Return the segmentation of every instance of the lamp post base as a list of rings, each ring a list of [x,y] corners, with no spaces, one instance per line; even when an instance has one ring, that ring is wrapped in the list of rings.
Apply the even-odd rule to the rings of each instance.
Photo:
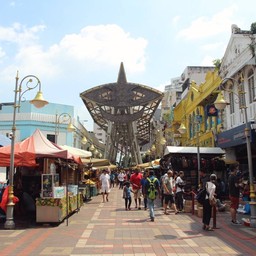
[[[4,223],[4,228],[7,229],[15,229],[15,224],[13,220],[6,220],[5,225]]]
[[[251,201],[250,203],[249,201],[251,214],[250,221],[250,227],[255,228],[256,228],[256,201]]]
[[[7,229],[14,229],[15,227],[14,218],[13,220],[14,204],[12,203],[8,205],[7,203],[6,221],[4,225],[4,228]]]

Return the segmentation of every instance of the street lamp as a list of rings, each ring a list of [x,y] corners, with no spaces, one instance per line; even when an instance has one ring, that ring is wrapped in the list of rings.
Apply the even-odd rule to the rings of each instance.
[[[10,165],[9,180],[9,184],[8,199],[6,217],[6,221],[4,225],[5,229],[14,229],[15,225],[13,216],[14,208],[13,198],[14,196],[13,186],[14,172],[15,153],[14,151],[15,147],[16,119],[16,113],[17,109],[20,110],[21,99],[26,92],[35,89],[37,86],[39,89],[35,98],[29,102],[37,108],[41,108],[48,104],[48,102],[44,100],[41,90],[41,82],[36,76],[32,75],[25,76],[19,83],[18,71],[16,77],[15,89],[13,117],[11,145]],[[26,86],[26,88],[22,93],[22,88],[23,82]]]
[[[84,136],[81,141],[81,142],[84,146],[88,141],[86,137]]]
[[[244,81],[242,74],[240,74],[240,80],[238,81],[233,78],[225,78],[220,85],[222,90],[221,92],[219,92],[218,96],[214,104],[217,109],[222,110],[225,108],[228,103],[225,101],[223,91],[226,91],[229,93],[232,93],[238,96],[238,98],[239,108],[243,111],[245,120],[245,128],[244,132],[246,140],[247,152],[248,163],[249,173],[250,191],[250,195],[251,201],[250,200],[251,217],[250,226],[252,227],[256,227],[256,205],[254,187],[252,158],[251,145],[250,140],[250,136],[251,128],[248,119],[246,101],[244,98],[245,93],[244,88],[242,84]],[[236,83],[238,84],[238,93],[235,93],[235,92],[231,90],[227,90],[223,85],[226,81],[231,81],[233,84]]]
[[[74,132],[75,130],[75,128],[72,123],[72,118],[70,114],[66,113],[63,113],[59,115],[57,114],[56,114],[55,131],[55,141],[56,139],[55,143],[58,144],[58,138],[60,126],[60,124],[67,123],[68,123],[67,127],[67,131],[70,132]]]

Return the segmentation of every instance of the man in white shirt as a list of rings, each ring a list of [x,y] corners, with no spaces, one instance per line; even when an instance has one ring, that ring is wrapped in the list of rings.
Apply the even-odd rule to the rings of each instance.
[[[182,171],[180,171],[175,183],[176,183],[176,205],[179,212],[182,212],[183,210],[183,201],[184,185],[184,180],[183,182],[184,172]]]
[[[125,175],[124,171],[122,171],[118,174],[119,188],[119,189],[123,189],[123,184],[125,179]]]
[[[108,197],[110,190],[110,177],[106,170],[104,169],[101,174],[99,179],[101,183],[101,191],[103,199],[103,202],[108,201]]]

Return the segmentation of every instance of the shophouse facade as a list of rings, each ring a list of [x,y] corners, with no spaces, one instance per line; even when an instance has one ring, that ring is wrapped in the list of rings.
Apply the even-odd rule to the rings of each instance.
[[[224,97],[230,104],[226,107],[222,116],[220,119],[223,127],[222,132],[219,133],[217,137],[217,145],[225,150],[229,158],[236,159],[245,171],[247,168],[248,157],[247,155],[245,133],[245,128],[246,120],[243,106],[245,107],[250,128],[250,140],[251,144],[253,165],[255,170],[256,162],[255,131],[256,107],[255,97],[256,95],[256,82],[255,77],[256,73],[255,44],[256,35],[251,30],[241,30],[237,25],[232,25],[231,29],[232,33],[223,58],[219,72],[222,81],[229,81],[224,84]],[[239,93],[243,91],[243,95]]]
[[[226,153],[226,159],[239,161],[244,170],[248,169],[248,159],[246,147],[245,130],[245,115],[244,108],[247,112],[248,121],[250,125],[250,139],[252,152],[253,166],[256,166],[255,126],[256,112],[256,106],[255,97],[256,93],[255,80],[256,63],[255,56],[255,35],[250,31],[243,31],[233,24],[230,39],[220,67],[213,72],[208,72],[203,83],[196,83],[191,81],[189,86],[183,91],[181,101],[175,107],[173,111],[170,133],[175,144],[173,145],[184,146],[217,147],[224,149]],[[223,91],[225,99],[229,104],[222,112],[216,109],[214,103],[220,91]],[[179,133],[181,126],[187,130],[184,134]]]

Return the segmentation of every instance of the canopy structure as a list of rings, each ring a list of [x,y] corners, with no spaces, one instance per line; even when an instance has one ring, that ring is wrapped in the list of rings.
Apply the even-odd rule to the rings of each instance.
[[[7,137],[1,134],[0,135],[0,147],[6,146],[11,144],[11,140]]]
[[[197,154],[198,150],[197,147],[189,147],[171,146],[167,146],[165,150],[165,155],[174,154],[174,153],[179,154]],[[218,147],[199,147],[199,150],[200,154],[218,155],[224,155],[225,153],[225,151]]]
[[[164,95],[162,92],[147,86],[141,84],[128,82],[126,76],[123,63],[121,63],[118,76],[117,82],[103,84],[87,90],[80,94],[80,96],[91,115],[95,123],[105,131],[107,135],[106,140],[106,149],[104,154],[107,159],[114,163],[120,153],[120,160],[123,159],[122,164],[124,168],[129,166],[128,158],[132,158],[132,163],[141,164],[142,162],[140,151],[140,147],[150,142],[151,137],[150,136],[152,127],[150,122]]]
[[[92,155],[93,154],[89,151],[83,150],[78,148],[70,147],[72,146],[63,145],[59,147],[63,148],[61,149],[69,150],[67,151],[73,155],[79,156],[81,159],[86,158],[90,158]]]
[[[62,149],[57,146],[50,141],[43,135],[39,129],[37,129],[32,136],[28,137],[28,138],[21,142],[17,142],[14,147],[14,166],[36,166],[36,158],[43,157],[59,158],[66,159],[73,159],[72,155],[68,153],[68,150]],[[10,166],[11,145],[5,146],[0,148],[0,166],[5,167]]]

